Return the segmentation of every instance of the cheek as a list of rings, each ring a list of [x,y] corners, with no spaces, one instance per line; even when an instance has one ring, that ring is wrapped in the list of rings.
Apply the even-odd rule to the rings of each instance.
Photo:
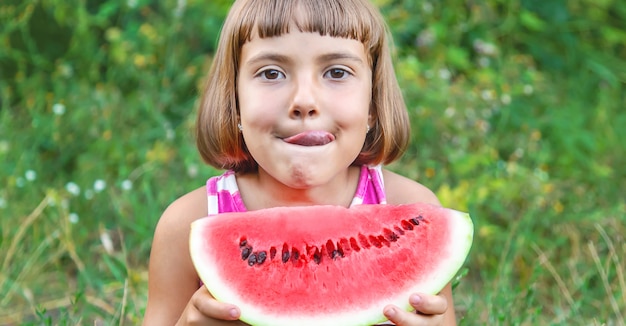
[[[247,110],[243,109],[240,112],[240,118],[243,125],[247,127],[250,131],[254,130],[262,132],[266,132],[274,130],[278,121],[281,121],[281,110],[277,109],[273,106],[257,104],[255,107],[251,107]]]
[[[334,108],[334,114],[339,123],[348,124],[362,125],[369,119],[370,109],[370,103],[371,103],[369,95],[365,96],[344,96],[340,97],[335,97],[335,100],[330,103]]]
[[[246,89],[239,97],[239,107],[240,119],[248,125],[263,125],[270,121],[274,120],[279,109],[278,100],[269,96],[265,93],[250,89]]]

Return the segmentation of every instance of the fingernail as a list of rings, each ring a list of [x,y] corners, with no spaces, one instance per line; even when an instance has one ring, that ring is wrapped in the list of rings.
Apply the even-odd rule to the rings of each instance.
[[[411,305],[416,305],[421,303],[422,299],[419,295],[413,294],[415,295],[411,295],[409,300]]]
[[[384,311],[385,316],[389,318],[393,318],[396,314],[396,309],[394,308],[389,308]]]
[[[235,310],[234,308],[230,310],[229,313],[232,318],[237,318],[239,317],[239,313],[236,308]]]

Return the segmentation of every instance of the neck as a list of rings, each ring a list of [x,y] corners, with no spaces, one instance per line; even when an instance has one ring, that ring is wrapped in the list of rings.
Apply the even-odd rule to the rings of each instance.
[[[328,182],[324,184],[303,188],[292,188],[282,183],[268,174],[261,170],[257,172],[237,175],[237,181],[241,197],[248,210],[254,210],[273,207],[286,206],[336,205],[347,207],[349,206],[355,194],[360,174],[360,167],[350,167],[337,175]]]

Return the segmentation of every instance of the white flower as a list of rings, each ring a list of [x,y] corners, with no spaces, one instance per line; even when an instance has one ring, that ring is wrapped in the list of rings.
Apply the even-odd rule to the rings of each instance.
[[[87,189],[85,192],[84,197],[88,200],[89,200],[93,199],[94,195],[94,191],[90,189]]]
[[[65,187],[66,190],[71,194],[75,196],[78,196],[80,193],[80,187],[76,184],[73,182],[68,182]]]
[[[24,178],[20,177],[19,176],[16,180],[16,186],[20,188],[21,188],[25,185],[25,181]]]
[[[419,48],[423,48],[432,46],[435,42],[436,41],[436,37],[434,33],[430,30],[427,29],[420,32],[416,40],[416,44]]]
[[[128,191],[132,189],[133,185],[132,181],[131,181],[127,179],[123,181],[122,180],[121,186],[123,190]]]
[[[104,180],[100,179],[99,179],[94,182],[94,186],[93,187],[95,192],[98,193],[102,191],[106,188],[106,183]]]
[[[527,85],[529,84],[525,85],[524,86],[523,90],[524,94],[529,95],[531,95],[532,94],[534,90],[532,85]]]
[[[497,54],[498,50],[497,46],[495,44],[489,43],[479,39],[478,39],[473,42],[473,44],[474,50],[480,54],[488,56],[494,56]]]
[[[59,103],[57,103],[53,105],[52,110],[55,115],[62,115],[64,114],[66,109],[64,105]]]
[[[491,62],[491,60],[487,57],[481,56],[478,60],[478,65],[483,68],[486,68],[490,66]]]
[[[447,107],[444,112],[445,116],[450,118],[454,116],[456,113],[456,111],[454,107]]]
[[[79,218],[78,214],[74,213],[70,213],[68,217],[69,222],[73,224],[77,224],[79,220]]]
[[[193,178],[197,176],[199,171],[198,170],[198,166],[194,164],[191,165],[187,167],[187,172],[188,176]]]
[[[494,96],[494,92],[491,90],[483,90],[481,93],[481,98],[486,101],[490,101],[493,100]]]
[[[37,175],[36,171],[32,170],[28,170],[25,172],[25,176],[26,180],[30,181],[34,181],[36,179]]]
[[[444,68],[443,68],[439,70],[439,77],[444,80],[449,80],[451,77],[451,73],[448,69]]]
[[[511,96],[508,94],[503,94],[501,97],[501,102],[506,105],[510,104],[512,99],[511,100]]]

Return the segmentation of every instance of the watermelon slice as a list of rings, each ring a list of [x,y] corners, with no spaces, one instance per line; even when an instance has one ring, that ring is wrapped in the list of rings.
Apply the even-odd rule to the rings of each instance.
[[[411,310],[408,300],[411,293],[418,292],[436,294],[453,278],[464,262],[471,246],[473,235],[473,224],[468,214],[445,208],[424,204],[404,205],[360,205],[349,209],[336,206],[283,207],[239,213],[226,213],[197,220],[192,225],[190,237],[190,253],[197,272],[208,289],[217,300],[237,305],[241,311],[240,319],[252,325],[368,325],[384,321],[383,309],[388,303]]]

